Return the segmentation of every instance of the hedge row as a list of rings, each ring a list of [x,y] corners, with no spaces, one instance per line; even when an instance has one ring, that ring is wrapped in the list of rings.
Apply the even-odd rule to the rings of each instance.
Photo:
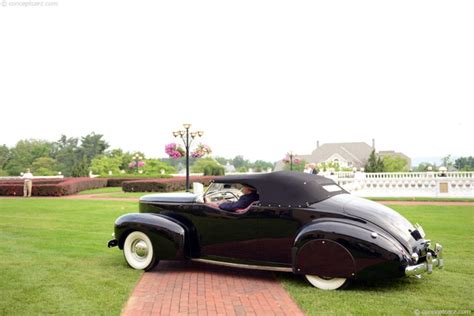
[[[87,178],[68,178],[60,179],[60,182],[52,183],[49,181],[41,181],[41,179],[33,180],[32,195],[35,196],[61,196],[73,194],[84,190],[100,188],[107,186],[107,179],[91,178]],[[0,181],[0,196],[23,196],[23,181],[13,181]]]
[[[123,192],[172,192],[176,191],[185,190],[186,181],[186,177],[175,177],[173,178],[165,179],[143,180],[136,180],[123,182],[122,187]],[[199,182],[206,186],[210,184],[210,182],[216,177],[210,176],[199,176],[197,177],[190,177],[190,184],[192,185],[193,182]]]
[[[43,179],[40,178],[38,179],[33,179],[33,184],[57,184],[64,181],[64,178]],[[15,184],[19,184],[23,185],[24,181],[23,179],[10,179],[6,180],[0,180],[0,184],[4,185],[8,184],[12,184],[15,185]]]
[[[162,175],[164,176],[149,178],[139,179],[132,177],[128,177],[118,178],[120,177],[114,178],[107,178],[108,181],[107,184],[108,187],[122,187],[122,185],[124,182],[133,181],[152,180],[156,180],[162,178],[171,178],[171,176],[167,175]]]

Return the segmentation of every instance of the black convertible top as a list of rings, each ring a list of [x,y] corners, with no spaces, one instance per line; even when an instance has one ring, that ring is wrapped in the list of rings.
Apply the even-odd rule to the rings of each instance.
[[[246,175],[241,175],[217,177],[213,182],[220,183],[238,183],[248,185],[256,188],[260,197],[260,204],[267,206],[296,207],[303,207],[326,199],[335,195],[348,192],[341,188],[332,180],[321,176],[299,172],[283,171],[269,173]]]

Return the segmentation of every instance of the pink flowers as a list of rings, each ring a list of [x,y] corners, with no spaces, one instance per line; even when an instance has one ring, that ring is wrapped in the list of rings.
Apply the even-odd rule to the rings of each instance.
[[[197,147],[191,154],[192,157],[195,158],[200,158],[206,155],[207,155],[211,154],[212,150],[211,149],[208,145],[203,145],[205,144],[200,143]]]
[[[179,145],[175,143],[170,143],[165,146],[165,151],[169,156],[170,158],[174,159],[178,159],[182,157],[186,154],[185,150]],[[207,145],[202,144],[198,144],[196,149],[192,152],[190,154],[191,157],[196,158],[200,158],[206,155],[210,155],[212,151],[211,148]]]
[[[293,155],[287,154],[285,158],[282,159],[282,161],[286,164],[290,164],[291,159],[292,161],[292,163],[297,165],[301,163],[301,161],[300,159],[295,157],[295,155]]]
[[[137,162],[135,161],[133,161],[129,163],[129,168],[132,169],[137,167]],[[138,161],[138,168],[142,167],[146,164],[145,163],[144,161]]]
[[[169,156],[170,158],[174,159],[178,159],[185,155],[185,152],[183,148],[179,145],[175,143],[170,143],[165,146],[165,151]]]

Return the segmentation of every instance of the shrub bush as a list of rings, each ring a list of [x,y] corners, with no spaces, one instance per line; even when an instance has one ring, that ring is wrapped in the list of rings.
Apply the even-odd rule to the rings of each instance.
[[[141,179],[146,180],[155,180],[163,178],[171,178],[171,176],[169,175],[156,175],[158,176],[150,177],[151,176],[143,177],[138,176],[123,177],[125,176],[117,177],[108,177],[107,180],[107,186],[110,187],[121,187],[123,183],[124,182],[128,181],[141,180]]]
[[[199,160],[192,166],[191,171],[197,173],[202,173],[206,176],[207,176],[216,175],[214,176],[224,175],[225,171],[225,168],[218,163],[217,161],[210,158],[205,158],[207,159],[203,159]]]
[[[33,180],[32,195],[35,196],[60,196],[73,194],[81,191],[86,190],[104,187],[107,185],[107,179],[91,178],[87,178],[82,178],[49,179],[37,179]],[[0,181],[0,195],[17,196],[23,196],[23,180],[9,180],[7,181]]]
[[[224,167],[220,166],[215,166],[207,165],[204,167],[203,174],[205,176],[222,176],[225,174],[225,170]]]
[[[186,178],[184,177],[175,177],[173,178],[165,179],[143,180],[136,180],[123,182],[122,187],[123,192],[171,192],[176,191],[185,190]],[[210,176],[202,176],[200,177],[190,177],[190,183],[199,182],[206,186],[210,184],[210,182],[216,177]]]

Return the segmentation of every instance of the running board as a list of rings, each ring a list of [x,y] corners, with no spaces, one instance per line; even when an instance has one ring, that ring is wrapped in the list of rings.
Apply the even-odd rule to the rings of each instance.
[[[206,259],[195,258],[190,261],[206,263],[223,266],[237,268],[251,269],[258,270],[272,271],[283,272],[293,272],[292,268],[282,267],[267,266],[255,265],[232,263],[219,261]]]

